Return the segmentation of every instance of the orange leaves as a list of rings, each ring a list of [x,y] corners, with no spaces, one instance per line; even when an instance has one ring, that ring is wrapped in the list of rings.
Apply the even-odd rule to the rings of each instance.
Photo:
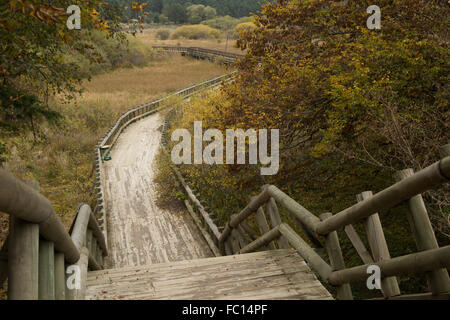
[[[62,22],[62,17],[70,16],[63,9],[52,6],[42,5],[35,4],[34,1],[26,0],[10,0],[9,3],[11,12],[21,12],[22,14],[26,14],[35,18],[39,20],[43,23],[49,25],[53,25]]]

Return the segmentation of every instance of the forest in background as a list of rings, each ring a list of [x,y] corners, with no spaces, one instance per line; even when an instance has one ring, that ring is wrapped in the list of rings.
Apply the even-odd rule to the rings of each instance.
[[[187,8],[193,5],[202,5],[210,7],[214,9],[217,16],[230,16],[236,18],[248,16],[252,13],[257,14],[261,6],[266,0],[244,0],[246,1],[235,0],[155,0],[150,1],[136,1],[139,3],[146,3],[145,11],[149,12],[144,17],[144,22],[149,23],[165,23],[169,21],[176,23],[189,23],[189,17]],[[131,10],[131,1],[127,0],[107,0],[107,1],[124,23],[130,19],[137,18],[136,13]]]
[[[179,165],[180,170],[203,202],[218,218],[220,225],[224,226],[232,214],[239,213],[264,184],[274,184],[313,213],[337,212],[356,203],[356,195],[367,190],[378,192],[395,182],[393,175],[397,170],[412,168],[417,171],[440,159],[438,148],[450,141],[449,80],[450,68],[449,37],[449,5],[444,1],[407,0],[403,1],[379,0],[378,4],[382,13],[382,30],[368,30],[366,26],[368,1],[339,2],[322,0],[300,2],[292,0],[264,6],[259,17],[255,17],[256,29],[242,32],[238,44],[247,50],[245,57],[237,63],[238,74],[235,81],[225,85],[221,91],[212,93],[209,98],[195,100],[177,110],[170,120],[170,131],[179,128],[192,128],[194,121],[203,121],[203,128],[216,128],[223,132],[227,129],[280,129],[280,170],[275,176],[261,176],[259,165]],[[380,214],[391,255],[395,257],[417,251],[408,223],[405,206],[398,206]],[[447,185],[423,195],[440,245],[448,245],[450,241],[450,191]],[[168,160],[162,154],[158,160],[160,193],[182,198],[168,174]],[[401,292],[422,292],[428,290],[424,277],[399,277]],[[347,267],[356,266],[362,263],[345,234],[339,233]],[[355,297],[364,298],[371,297],[363,283],[354,287]],[[284,211],[282,218],[295,224]],[[363,226],[358,224],[354,226],[361,233]]]

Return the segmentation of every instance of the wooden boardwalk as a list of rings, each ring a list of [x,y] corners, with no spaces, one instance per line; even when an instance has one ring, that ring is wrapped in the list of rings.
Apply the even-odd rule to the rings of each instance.
[[[154,183],[154,171],[152,167],[158,150],[161,136],[159,129],[162,124],[162,118],[160,114],[155,114],[131,125],[123,132],[111,152],[112,161],[105,162],[105,195],[107,214],[109,254],[109,267],[116,268],[203,258],[213,256],[211,251],[187,212],[182,209],[162,209],[156,205],[156,195]]]
[[[86,299],[97,300],[106,299],[111,300],[120,299],[182,299],[194,300],[213,299],[300,299],[328,300],[333,298],[328,291],[324,288],[300,256],[294,250],[286,249],[259,252],[239,255],[228,256],[146,266],[89,272]]]

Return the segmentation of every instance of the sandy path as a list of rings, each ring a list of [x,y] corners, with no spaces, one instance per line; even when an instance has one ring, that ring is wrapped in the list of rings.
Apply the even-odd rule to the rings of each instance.
[[[185,210],[172,210],[159,208],[155,203],[156,195],[154,184],[153,160],[158,151],[161,133],[158,129],[162,123],[162,118],[158,113],[137,122],[128,127],[121,135],[111,152],[112,161],[105,162],[105,174],[106,180],[105,191],[110,259],[110,266],[115,268],[194,259],[213,256],[202,236]]]

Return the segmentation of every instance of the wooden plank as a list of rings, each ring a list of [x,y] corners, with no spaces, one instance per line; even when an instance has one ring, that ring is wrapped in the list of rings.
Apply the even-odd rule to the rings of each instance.
[[[362,241],[353,226],[350,224],[345,227],[344,230],[357,252],[360,257],[365,264],[370,264],[374,262],[372,257],[368,250],[365,247]]]
[[[330,295],[317,279],[299,255],[292,250],[274,250],[240,255],[171,263],[149,266],[144,273],[141,267],[127,268],[125,273],[115,270],[108,270],[93,273],[98,275],[103,274],[106,276],[98,278],[89,276],[87,294],[86,299],[203,299],[293,299],[332,299]],[[114,278],[109,278],[110,272],[116,274]],[[225,263],[225,261],[239,261],[239,263]],[[157,266],[157,270],[152,269]]]
[[[156,202],[157,196],[155,185],[153,169],[149,164],[153,163],[160,146],[161,132],[157,129],[163,124],[163,118],[159,113],[155,114],[132,124],[120,135],[110,154],[113,160],[104,163],[105,177],[104,191],[105,195],[105,209],[107,213],[109,261],[111,267],[120,267],[153,264],[172,261],[187,260],[213,256],[212,252],[204,238],[187,211],[181,207],[159,207]]]
[[[368,240],[374,260],[376,262],[384,260],[388,260],[391,258],[387,244],[385,239],[384,234],[381,223],[378,213],[375,213],[368,217],[364,220],[364,224],[366,231]],[[381,278],[381,285],[383,294],[385,297],[389,297],[393,296],[400,295],[400,291],[396,277]],[[358,203],[365,200],[370,199],[373,195],[371,191],[366,191],[357,196]]]

